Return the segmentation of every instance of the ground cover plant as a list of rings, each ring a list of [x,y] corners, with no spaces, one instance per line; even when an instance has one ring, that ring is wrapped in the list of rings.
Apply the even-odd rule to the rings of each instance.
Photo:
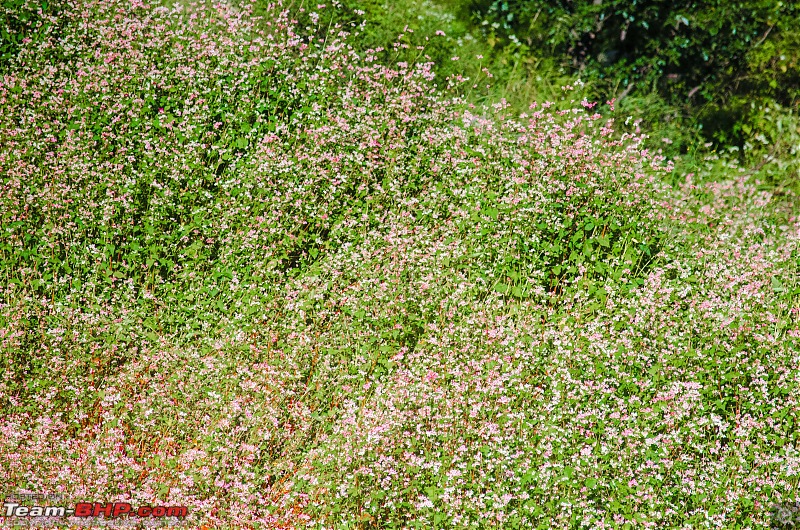
[[[798,501],[799,224],[794,196],[720,154],[697,157],[694,172],[677,174],[671,162],[649,149],[633,123],[618,123],[566,86],[563,103],[533,102],[522,115],[503,102],[480,108],[455,95],[472,80],[439,78],[430,61],[388,61],[358,46],[359,24],[339,28],[324,5],[285,6],[78,0],[63,7],[9,58],[0,78],[0,359],[0,456],[4,492],[56,492],[76,501],[188,506],[186,525],[213,528],[767,528],[772,505]],[[48,519],[49,526],[83,526],[85,519]]]

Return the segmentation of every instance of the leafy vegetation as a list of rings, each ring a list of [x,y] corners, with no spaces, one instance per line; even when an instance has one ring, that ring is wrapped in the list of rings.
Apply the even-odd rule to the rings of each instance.
[[[59,492],[76,502],[124,500],[139,505],[189,506],[189,525],[221,528],[627,528],[768,527],[771,505],[798,501],[798,353],[800,349],[800,223],[790,179],[799,130],[783,106],[760,106],[760,119],[774,125],[744,157],[693,147],[674,163],[653,147],[652,124],[586,98],[595,88],[548,63],[484,45],[451,6],[401,4],[371,25],[358,19],[381,9],[380,3],[329,6],[79,0],[52,16],[55,29],[18,44],[0,76],[0,408],[0,475],[10,491]],[[85,525],[83,520],[52,519],[49,526]]]
[[[796,123],[796,112],[800,97],[800,79],[797,74],[800,57],[800,37],[795,22],[800,14],[798,2],[749,1],[633,2],[612,0],[567,2],[474,0],[464,6],[492,44],[521,59],[546,59],[587,83],[589,100],[619,99],[623,112],[641,117],[655,138],[667,137],[671,143],[667,148],[673,156],[684,154],[698,142],[711,141],[721,148],[735,147],[746,154],[741,160],[751,163],[764,155],[776,155],[753,139],[778,135],[773,122],[764,116],[778,114]],[[783,158],[797,157],[784,146],[778,155]],[[791,180],[796,181],[797,173],[792,171]]]
[[[58,0],[50,2],[43,0],[39,2],[32,0],[3,0],[0,4],[0,69],[6,66],[17,54],[21,46],[37,42],[53,31],[57,19],[54,15],[60,9]]]

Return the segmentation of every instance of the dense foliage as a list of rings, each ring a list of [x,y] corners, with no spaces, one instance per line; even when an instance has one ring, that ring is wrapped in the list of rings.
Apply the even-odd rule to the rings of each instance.
[[[1,0],[0,5],[0,71],[15,57],[22,45],[34,41],[38,41],[54,31],[54,23],[57,19],[53,16],[59,9],[57,0],[51,1],[43,0],[39,1],[31,0]]]
[[[626,94],[644,95],[654,91],[669,105],[677,108],[682,116],[687,114],[701,124],[709,137],[727,145],[734,143],[743,144],[757,120],[751,103],[758,108],[775,103],[788,108],[796,107],[800,99],[800,32],[796,26],[800,15],[800,4],[794,1],[750,0],[742,2],[730,2],[721,0],[633,2],[621,0],[538,1],[474,0],[470,5],[490,37],[523,45],[522,54],[550,54],[595,85],[595,96],[606,99]]]
[[[420,49],[417,61],[404,56],[402,37],[394,58],[359,41],[367,30],[332,7],[244,7],[226,3],[147,4],[138,0],[76,0],[52,18],[59,30],[20,43],[0,80],[0,478],[12,491],[57,492],[76,502],[130,501],[136,505],[187,505],[190,525],[223,528],[470,528],[767,527],[772,504],[798,501],[800,394],[800,223],[793,194],[761,183],[760,174],[718,154],[697,155],[692,173],[681,173],[648,146],[635,121],[618,124],[574,87],[566,87],[558,104],[531,101],[522,115],[502,101],[481,108],[456,95],[475,83],[456,73],[446,80]],[[44,520],[49,526],[84,525],[85,520]],[[449,55],[456,43],[445,40],[436,56]]]

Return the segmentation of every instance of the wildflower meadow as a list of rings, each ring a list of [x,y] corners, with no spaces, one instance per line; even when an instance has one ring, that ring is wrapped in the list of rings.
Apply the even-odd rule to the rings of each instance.
[[[462,95],[476,80],[455,74],[443,79],[423,47],[408,46],[401,33],[392,49],[359,49],[364,24],[335,22],[335,6],[124,0],[65,0],[42,12],[0,73],[0,493],[47,492],[75,501],[188,507],[184,527],[294,529],[770,528],[772,506],[799,502],[800,369],[800,210],[794,193],[766,185],[759,174],[721,152],[699,154],[690,171],[661,155],[633,122],[611,111],[615,102],[588,102],[578,86],[566,86],[559,101],[532,101],[521,114],[502,99],[480,105]],[[97,523],[74,516],[40,520],[46,528],[82,528]],[[0,516],[4,529],[26,525],[24,518]]]

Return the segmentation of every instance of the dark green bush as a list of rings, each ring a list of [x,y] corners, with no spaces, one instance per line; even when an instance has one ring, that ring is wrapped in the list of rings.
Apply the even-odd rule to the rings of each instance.
[[[707,136],[726,144],[743,143],[753,101],[790,107],[800,101],[800,33],[797,28],[800,3],[757,0],[730,2],[723,0],[690,1],[564,0],[553,2],[542,0],[472,0],[469,6],[491,42],[511,44],[527,52],[552,56],[593,85],[597,99],[634,95],[642,96],[655,92],[668,104],[681,110],[681,114],[706,130]]]

